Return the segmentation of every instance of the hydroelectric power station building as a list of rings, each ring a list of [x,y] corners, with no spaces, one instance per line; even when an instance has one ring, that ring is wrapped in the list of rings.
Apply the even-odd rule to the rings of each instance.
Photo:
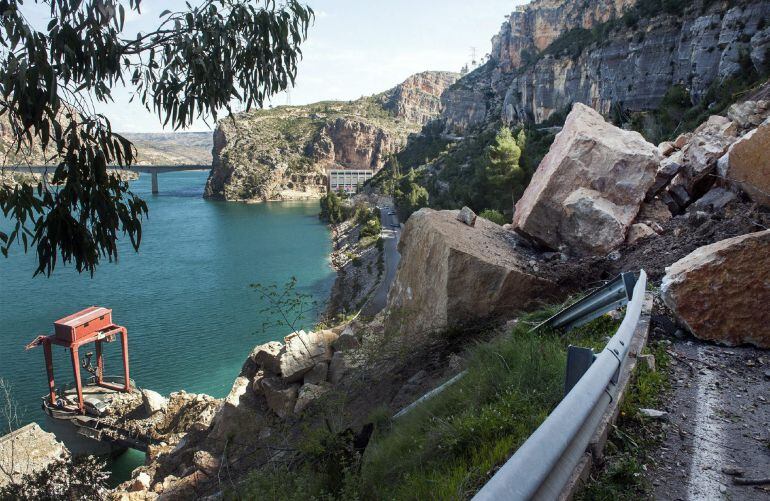
[[[337,192],[341,190],[348,194],[355,194],[363,184],[374,175],[374,171],[366,169],[331,169],[328,171],[329,187],[330,192]]]

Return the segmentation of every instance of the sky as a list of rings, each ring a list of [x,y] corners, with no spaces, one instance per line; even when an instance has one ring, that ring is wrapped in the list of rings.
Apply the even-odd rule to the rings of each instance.
[[[289,93],[276,96],[271,103],[275,105],[291,104],[297,105],[326,100],[349,100],[389,89],[415,73],[427,70],[459,71],[471,58],[471,48],[475,47],[478,58],[490,52],[492,36],[497,33],[506,15],[527,0],[304,0],[316,12],[316,19],[302,48],[303,58],[299,65],[296,85]],[[97,104],[97,111],[104,113],[111,121],[114,130],[125,132],[164,132],[162,125],[156,116],[148,112],[138,103],[131,103],[129,89],[118,88],[113,90],[114,103]],[[137,32],[150,32],[157,25],[159,14],[164,10],[185,10],[185,0],[142,0],[142,14],[130,13],[123,33],[132,37]],[[26,4],[26,15],[35,25],[44,27],[47,23],[45,7]],[[198,120],[188,131],[208,131],[213,124]]]

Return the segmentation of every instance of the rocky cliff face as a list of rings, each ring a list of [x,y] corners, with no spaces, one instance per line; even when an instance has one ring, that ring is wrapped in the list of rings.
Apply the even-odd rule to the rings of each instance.
[[[526,56],[545,49],[562,34],[572,29],[579,28],[589,29],[598,24],[619,16],[629,7],[635,4],[637,0],[592,0],[581,2],[558,0],[536,0],[526,5],[521,6],[508,16],[508,20],[503,24],[499,33],[492,38],[491,58],[498,62],[501,72],[511,72],[522,65]]]
[[[392,111],[397,117],[401,117],[408,122],[424,124],[439,115],[442,109],[440,98],[443,92],[458,79],[459,74],[448,72],[424,72],[411,76],[399,85],[385,93],[386,100],[384,107]]]
[[[205,197],[233,201],[260,201],[317,198],[326,192],[325,172],[332,167],[371,169],[377,170],[382,167],[388,155],[396,152],[404,146],[409,135],[418,132],[427,121],[438,116],[442,108],[440,96],[460,75],[443,72],[425,72],[413,76],[389,91],[350,102],[324,102],[303,106],[297,106],[247,112],[222,120],[215,130],[212,169],[205,191]]]
[[[369,169],[381,169],[387,155],[392,154],[403,145],[403,141],[387,132],[384,128],[372,124],[360,119],[341,117],[333,121],[328,122],[319,133],[312,144],[312,155],[315,163],[329,167],[338,166]]]
[[[696,101],[702,99],[713,84],[753,68],[763,71],[769,66],[770,32],[770,1],[760,0],[710,2],[708,9],[700,2],[694,2],[680,11],[639,18],[634,6],[648,3],[641,0],[592,0],[585,2],[558,0],[541,0],[513,12],[494,39],[490,59],[484,66],[459,81],[441,98],[445,106],[444,117],[448,131],[461,132],[484,121],[501,119],[505,122],[533,121],[539,124],[576,101],[585,104],[608,116],[615,105],[624,110],[637,111],[656,109],[668,90],[675,84],[684,85]]]

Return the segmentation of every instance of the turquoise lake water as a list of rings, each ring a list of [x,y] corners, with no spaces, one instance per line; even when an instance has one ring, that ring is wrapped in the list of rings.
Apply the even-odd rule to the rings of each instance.
[[[207,201],[202,198],[207,172],[180,172],[159,175],[160,195],[151,195],[149,174],[132,183],[132,190],[148,202],[150,213],[144,224],[143,241],[138,255],[125,243],[118,263],[103,263],[92,278],[69,267],[58,267],[51,277],[32,277],[36,258],[34,252],[24,255],[21,248],[13,248],[8,259],[0,257],[0,376],[11,382],[25,422],[41,420],[40,398],[47,390],[42,348],[25,351],[24,346],[38,334],[51,332],[53,321],[93,304],[113,308],[113,321],[128,328],[131,375],[138,385],[166,394],[182,389],[221,397],[227,394],[252,346],[287,335],[287,328],[262,329],[265,317],[258,312],[264,306],[249,285],[256,282],[281,285],[296,275],[299,290],[326,302],[335,276],[328,260],[332,242],[328,229],[318,220],[318,202],[287,202],[250,205]],[[72,369],[63,349],[55,347],[57,384],[72,381]],[[119,341],[107,346],[105,374],[121,374]]]

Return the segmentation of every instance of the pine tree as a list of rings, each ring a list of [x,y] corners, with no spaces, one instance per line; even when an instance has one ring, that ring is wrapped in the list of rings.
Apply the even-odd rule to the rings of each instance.
[[[504,125],[497,134],[494,142],[488,149],[487,155],[488,160],[484,170],[485,183],[488,192],[487,197],[490,207],[498,210],[505,211],[509,209],[512,203],[512,190],[515,184],[521,184],[525,175],[519,164],[521,156],[521,148],[510,129]],[[526,140],[522,130],[518,137],[522,142]]]

